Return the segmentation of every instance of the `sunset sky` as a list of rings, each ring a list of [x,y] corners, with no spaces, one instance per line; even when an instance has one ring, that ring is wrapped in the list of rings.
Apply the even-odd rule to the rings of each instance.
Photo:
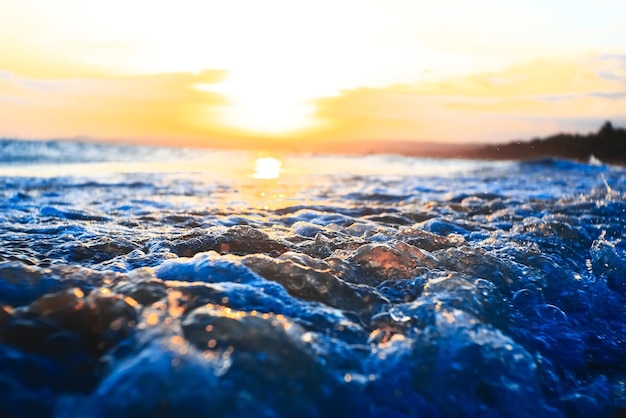
[[[401,140],[463,142],[505,141],[563,131],[594,132],[605,119],[626,126],[626,1],[529,0],[522,2],[442,0],[438,1],[404,0],[237,0],[221,1],[179,0],[175,1],[143,0],[0,0],[0,136],[12,138],[65,138],[84,136],[102,139],[196,145],[250,141],[260,144],[269,137],[286,141]]]

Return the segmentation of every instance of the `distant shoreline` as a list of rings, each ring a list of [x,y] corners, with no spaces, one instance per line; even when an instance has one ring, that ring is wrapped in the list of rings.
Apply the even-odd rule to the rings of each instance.
[[[534,160],[546,158],[557,158],[585,162],[596,160],[607,164],[626,165],[626,129],[615,127],[607,120],[597,132],[585,134],[558,133],[544,138],[535,138],[531,140],[516,140],[504,143],[492,144],[443,143],[384,140],[357,140],[338,143],[331,141],[309,141],[305,142],[278,140],[266,140],[261,148],[250,142],[209,141],[196,147],[208,149],[276,153],[332,154],[353,155],[393,154],[411,157],[453,159],[498,160]],[[93,143],[105,145],[162,147],[167,145],[160,143],[129,141],[109,141],[87,137],[78,137],[65,139],[29,140],[36,142],[66,142]],[[0,147],[5,143],[15,141],[7,138],[0,138]]]
[[[467,156],[476,158],[501,160],[505,159],[526,160],[548,157],[569,159],[581,162],[587,162],[595,158],[604,163],[626,165],[626,129],[613,127],[610,122],[606,122],[596,133],[590,133],[585,135],[561,133],[544,138],[536,138],[530,141],[515,141],[500,145],[491,145],[479,147],[469,152]]]
[[[596,133],[580,134],[559,133],[545,138],[535,138],[531,140],[517,140],[500,144],[451,144],[387,141],[356,142],[333,147],[328,145],[320,147],[317,151],[322,152],[357,154],[377,154],[384,153],[427,158],[452,158],[490,160],[533,160],[545,158],[559,158],[585,162],[595,159],[608,164],[626,165],[626,128],[615,128],[610,122],[606,122]]]

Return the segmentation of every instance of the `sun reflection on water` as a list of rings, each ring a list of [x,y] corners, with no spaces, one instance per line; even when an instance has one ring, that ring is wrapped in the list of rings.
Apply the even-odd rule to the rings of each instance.
[[[255,160],[255,165],[253,177],[257,179],[276,179],[280,177],[282,162],[276,158],[270,157],[260,157]]]

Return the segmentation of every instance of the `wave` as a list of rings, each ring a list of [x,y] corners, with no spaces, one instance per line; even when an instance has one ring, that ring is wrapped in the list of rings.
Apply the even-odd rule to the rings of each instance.
[[[352,172],[291,174],[271,181],[222,174],[218,181],[202,172],[126,173],[111,180],[92,175],[2,177],[0,209],[0,416],[73,416],[382,417],[439,416],[619,416],[626,408],[625,378],[626,304],[626,170],[618,167],[598,167],[558,160],[470,165],[450,176],[450,162],[429,161],[428,172],[388,176],[356,173],[364,163],[357,157],[315,157],[310,163],[349,161]],[[368,157],[367,165],[391,160]],[[404,166],[419,167],[421,160],[411,159]]]

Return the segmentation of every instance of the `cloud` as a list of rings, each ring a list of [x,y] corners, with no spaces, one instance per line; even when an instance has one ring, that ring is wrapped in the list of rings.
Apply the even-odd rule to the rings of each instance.
[[[442,141],[493,141],[577,130],[576,120],[602,121],[607,119],[620,120],[626,112],[626,92],[623,81],[603,76],[607,74],[620,75],[626,54],[536,60],[501,70],[406,84],[348,89],[334,96],[317,99],[311,103],[316,110],[315,118],[321,122],[318,128],[294,134],[294,140],[339,140],[379,139]],[[226,126],[222,111],[228,99],[210,88],[198,88],[223,81],[227,73],[218,69],[196,73],[176,73],[123,77],[88,77],[41,79],[0,71],[0,135],[28,137],[60,137],[81,134],[104,138],[181,138],[187,143],[200,143],[209,137],[226,138],[228,146],[243,135]],[[271,109],[272,88],[262,92],[270,97],[261,105]],[[254,83],[267,81],[262,72],[252,79]]]
[[[597,74],[600,77],[606,80],[619,83],[626,86],[626,54],[603,54],[595,58],[596,65],[598,65]]]
[[[199,137],[215,132],[215,124],[210,111],[212,107],[224,104],[226,100],[220,94],[201,91],[195,87],[198,83],[207,84],[219,82],[226,74],[220,70],[207,70],[197,74],[179,73],[126,77],[108,77],[49,79],[34,79],[8,73],[7,77],[0,78],[0,113],[3,117],[0,135],[11,135],[18,131],[22,137],[49,137],[72,136],[82,132],[97,137],[119,138],[148,137]]]
[[[575,120],[583,118],[600,122],[607,119],[617,120],[626,113],[626,93],[622,83],[598,75],[598,69],[611,67],[605,59],[598,65],[598,57],[586,57],[539,60],[512,67],[498,72],[483,73],[444,79],[438,81],[345,91],[339,96],[318,101],[318,118],[327,121],[328,129],[323,135],[329,138],[403,139],[461,141],[468,140],[489,141],[547,134],[576,127]]]
[[[6,79],[10,80],[9,84],[28,90],[36,90],[43,93],[53,93],[89,96],[106,96],[127,97],[139,99],[164,99],[170,97],[180,97],[186,95],[188,86],[199,83],[212,84],[224,79],[225,71],[219,70],[207,70],[197,74],[187,73],[178,73],[121,77],[62,78],[58,79],[38,79],[20,76],[9,73]],[[11,88],[6,83],[3,88]],[[23,94],[29,94],[25,90]]]
[[[556,102],[584,98],[601,98],[611,100],[617,100],[626,98],[626,91],[622,91],[620,92],[594,92],[578,94],[567,94],[555,95],[541,96],[537,96],[534,98],[541,101],[552,102]]]

